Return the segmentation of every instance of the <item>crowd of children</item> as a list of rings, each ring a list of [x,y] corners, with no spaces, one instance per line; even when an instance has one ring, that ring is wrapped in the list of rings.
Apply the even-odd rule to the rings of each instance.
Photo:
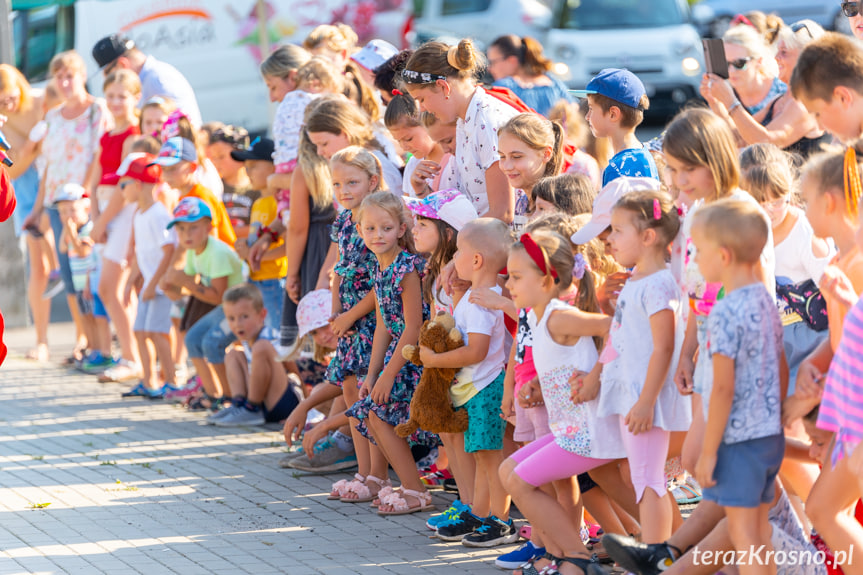
[[[205,423],[228,427],[281,422],[290,451],[279,465],[318,474],[356,468],[354,478],[335,481],[328,498],[346,503],[371,502],[381,516],[432,511],[430,489],[445,487],[459,492],[450,509],[426,519],[439,539],[482,548],[528,541],[495,562],[523,574],[600,575],[614,561],[633,573],[863,573],[863,563],[848,561],[863,532],[854,512],[863,490],[863,362],[863,216],[859,207],[863,194],[863,48],[847,37],[827,32],[803,48],[787,88],[835,141],[804,160],[766,142],[743,147],[732,123],[707,107],[691,106],[677,114],[658,139],[645,147],[634,134],[650,104],[643,83],[628,70],[604,69],[580,93],[582,108],[564,100],[540,116],[509,90],[477,83],[485,61],[469,39],[400,52],[379,40],[358,51],[354,34],[342,26],[321,26],[301,46],[278,47],[260,66],[277,111],[269,140],[223,124],[199,127],[161,95],[140,103],[141,86],[135,73],[116,69],[104,79],[107,119],[90,168],[75,181],[46,181],[60,222],[56,249],[69,259],[74,300],[86,349],[73,362],[105,379],[133,382],[123,396],[173,400],[206,413]],[[451,407],[467,412],[467,432],[436,434],[421,428],[405,439],[395,429],[410,418],[411,401],[425,368],[453,369]],[[439,313],[451,314],[465,345],[444,353],[419,346],[420,366],[404,358],[405,346],[417,346],[423,321]],[[585,129],[611,149],[611,158],[588,154],[574,136]],[[521,531],[510,516],[513,501],[531,529]],[[699,503],[684,521],[678,503]],[[111,325],[119,343],[120,358],[112,356]]]

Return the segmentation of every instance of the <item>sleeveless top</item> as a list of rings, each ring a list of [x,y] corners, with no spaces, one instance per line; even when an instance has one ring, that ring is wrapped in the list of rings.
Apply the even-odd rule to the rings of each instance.
[[[556,343],[547,329],[548,318],[556,311],[572,308],[558,299],[552,299],[546,307],[543,316],[538,322],[534,311],[529,311],[528,320],[533,326],[533,358],[548,413],[549,425],[557,445],[569,452],[584,457],[610,459],[625,457],[618,419],[614,417],[598,418],[597,413],[599,396],[589,402],[577,405],[570,400],[571,387],[568,380],[574,371],[590,372],[599,357],[592,338],[583,336],[573,345],[567,346]]]
[[[139,135],[140,131],[137,125],[131,125],[128,129],[118,134],[111,134],[110,130],[103,134],[100,139],[101,153],[99,158],[99,162],[102,169],[102,173],[99,185],[103,185],[114,186],[118,184],[120,178],[115,174],[119,168],[123,159],[122,150],[125,140],[132,136]]]
[[[832,136],[825,131],[819,138],[810,138],[804,137],[784,148],[784,151],[798,155],[804,160],[813,154],[823,150],[825,146],[829,145],[832,141]],[[774,109],[776,104],[781,97],[781,95],[770,103],[765,117],[761,120],[761,125],[766,127],[771,122],[774,117]]]

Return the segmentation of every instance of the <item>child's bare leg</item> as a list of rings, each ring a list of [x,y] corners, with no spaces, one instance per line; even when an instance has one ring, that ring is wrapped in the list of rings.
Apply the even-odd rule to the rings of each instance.
[[[370,443],[356,428],[360,421],[355,418],[349,418],[349,432],[353,442],[358,465],[358,474],[364,477],[369,475],[371,466],[370,455]],[[349,410],[359,398],[359,390],[357,384],[357,378],[354,374],[346,377],[342,385],[342,392],[345,404]]]
[[[129,269],[106,258],[102,258],[102,271],[99,284],[99,295],[113,322],[121,350],[122,358],[135,364],[140,363],[132,332],[132,323],[129,316],[135,308],[122,305],[123,293],[129,273]]]
[[[88,349],[91,345],[90,341],[88,341],[83,319],[78,306],[76,296],[67,294],[67,302],[71,315],[76,327],[76,349],[83,350]]]
[[[192,363],[201,381],[204,390],[207,395],[211,397],[222,397],[221,385],[217,387],[217,382],[209,364],[202,356],[197,358],[191,358]]]
[[[94,335],[96,342],[94,345],[104,357],[111,357],[112,353],[111,344],[111,334],[109,322],[107,317],[94,316]]]
[[[224,390],[230,390],[227,381],[227,374],[224,362],[220,363],[210,364],[214,377],[214,381],[219,392],[218,398],[224,396]]]
[[[176,385],[176,373],[169,334],[154,332],[147,332],[147,337],[152,343],[155,349],[156,356],[161,366],[164,382],[172,385]]]
[[[397,436],[394,427],[381,420],[374,412],[370,412],[368,422],[372,429],[376,441],[383,451],[399,479],[403,488],[425,493],[425,487],[420,478],[409,446],[406,440]],[[391,510],[386,506],[382,506],[381,510],[386,511]],[[406,499],[409,506],[415,503]]]
[[[773,550],[771,539],[771,527],[768,520],[769,503],[765,503],[756,508],[725,507],[729,534],[736,550],[740,551],[753,549],[758,550],[763,548],[762,558],[767,558],[767,553],[772,554]],[[741,575],[776,575],[776,566],[775,561],[766,560],[762,566],[759,561],[743,561],[738,567]]]
[[[247,396],[248,390],[248,364],[244,353],[240,350],[234,349],[226,354],[225,363],[227,378],[230,388],[232,397],[238,398]]]
[[[610,499],[601,487],[597,486],[582,493],[581,498],[584,503],[584,507],[601,527],[605,533],[610,533],[622,535],[626,535],[630,533],[625,528],[613,507]]]
[[[252,347],[252,361],[247,398],[250,404],[257,405],[264,403],[270,407],[275,407],[281,399],[287,387],[287,374],[276,356],[276,352],[271,343],[267,341],[259,340]]]
[[[850,469],[847,455],[831,468],[827,464],[822,470],[821,474],[812,489],[806,507],[806,512],[817,531],[834,553],[842,553],[847,557],[852,557],[852,553],[863,546],[863,528],[853,516],[853,510],[861,493],[857,477]],[[846,575],[858,575],[863,573],[863,561],[857,561],[852,564],[843,565],[842,569]]]
[[[692,393],[692,412],[693,418],[692,423],[684,441],[681,454],[681,462],[683,466],[690,474],[694,474],[695,465],[701,453],[706,423],[704,417],[703,406],[701,394],[697,393]]]
[[[624,471],[620,470],[626,460],[617,460],[590,470],[590,476],[597,484],[601,486],[606,495],[619,505],[631,516],[638,519],[639,515],[638,506],[635,499],[635,492],[629,480],[628,466],[624,467]]]
[[[155,358],[150,354],[150,350],[147,344],[147,332],[134,332],[140,352],[142,371],[142,380],[147,387],[151,389],[156,389],[159,387],[155,377]]]
[[[457,433],[455,434],[440,434],[448,451],[450,466],[458,488],[460,500],[466,505],[473,506],[475,498],[474,488],[476,472],[476,466],[475,461],[472,455],[465,452],[464,445],[464,433]]]
[[[186,348],[184,343],[185,339],[185,332],[181,331],[180,326],[181,322],[179,318],[171,318],[172,325],[171,340],[173,362],[174,364],[180,366],[180,365],[185,366],[187,359]]]
[[[88,342],[91,351],[94,351],[98,349],[98,339],[96,335],[96,328],[95,319],[92,314],[81,314],[81,322],[84,335]]]
[[[498,474],[498,470],[503,460],[502,450],[481,450],[473,453],[476,464],[475,494],[477,498],[473,510],[474,515],[478,517],[485,517],[491,514],[505,521],[509,518],[510,496],[502,484]],[[487,509],[481,508],[485,501],[479,500],[480,492],[480,485],[483,481],[485,485],[481,488],[487,491]]]
[[[36,359],[47,359],[48,355],[47,338],[47,332],[50,319],[51,301],[43,298],[51,270],[56,268],[52,260],[56,258],[54,250],[44,239],[35,238],[27,232],[26,238],[30,269],[27,293],[36,333],[36,348],[30,356]]]

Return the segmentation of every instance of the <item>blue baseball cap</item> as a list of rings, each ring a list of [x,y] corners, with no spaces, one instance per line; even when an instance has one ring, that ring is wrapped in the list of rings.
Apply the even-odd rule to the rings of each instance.
[[[194,163],[198,162],[197,152],[194,143],[187,139],[180,137],[172,137],[164,142],[157,157],[153,160],[152,164],[156,164],[164,167],[175,165],[181,161],[186,161]]]
[[[570,90],[570,92],[581,99],[591,94],[598,94],[635,109],[641,109],[640,102],[646,91],[642,81],[634,74],[628,70],[608,68],[601,71],[593,77],[584,90]]]
[[[208,218],[212,221],[212,213],[208,205],[203,201],[196,197],[191,196],[182,199],[175,208],[173,212],[173,219],[167,226],[168,229],[181,222],[194,222],[204,218]]]

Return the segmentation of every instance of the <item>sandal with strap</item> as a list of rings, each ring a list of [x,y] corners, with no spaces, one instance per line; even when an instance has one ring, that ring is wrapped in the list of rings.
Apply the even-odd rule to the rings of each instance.
[[[340,501],[350,503],[361,503],[373,501],[379,497],[386,490],[390,490],[386,493],[392,492],[391,483],[389,479],[381,479],[372,475],[368,475],[364,480],[350,481],[346,487],[344,495],[340,499]],[[378,486],[378,489],[374,494],[369,487],[369,482]],[[356,495],[356,498],[346,497],[350,493]],[[360,479],[359,474],[356,478]]]
[[[336,482],[332,485],[330,495],[326,498],[329,500],[341,500],[349,490],[348,486],[354,483],[359,483],[363,482],[365,478],[358,473],[354,475],[354,480],[347,480],[343,479]]]
[[[554,567],[550,569],[541,571],[543,575],[561,575],[559,568],[564,563],[569,563],[579,568],[584,575],[608,575],[608,572],[597,562],[592,559],[577,557],[557,557],[553,556]]]
[[[394,492],[381,498],[381,504],[390,506],[392,511],[384,511],[378,508],[378,515],[384,516],[403,515],[434,510],[435,506],[431,502],[431,494],[427,491],[421,492],[409,489],[403,489],[399,492]],[[409,496],[416,499],[417,503],[411,507],[403,496]]]

